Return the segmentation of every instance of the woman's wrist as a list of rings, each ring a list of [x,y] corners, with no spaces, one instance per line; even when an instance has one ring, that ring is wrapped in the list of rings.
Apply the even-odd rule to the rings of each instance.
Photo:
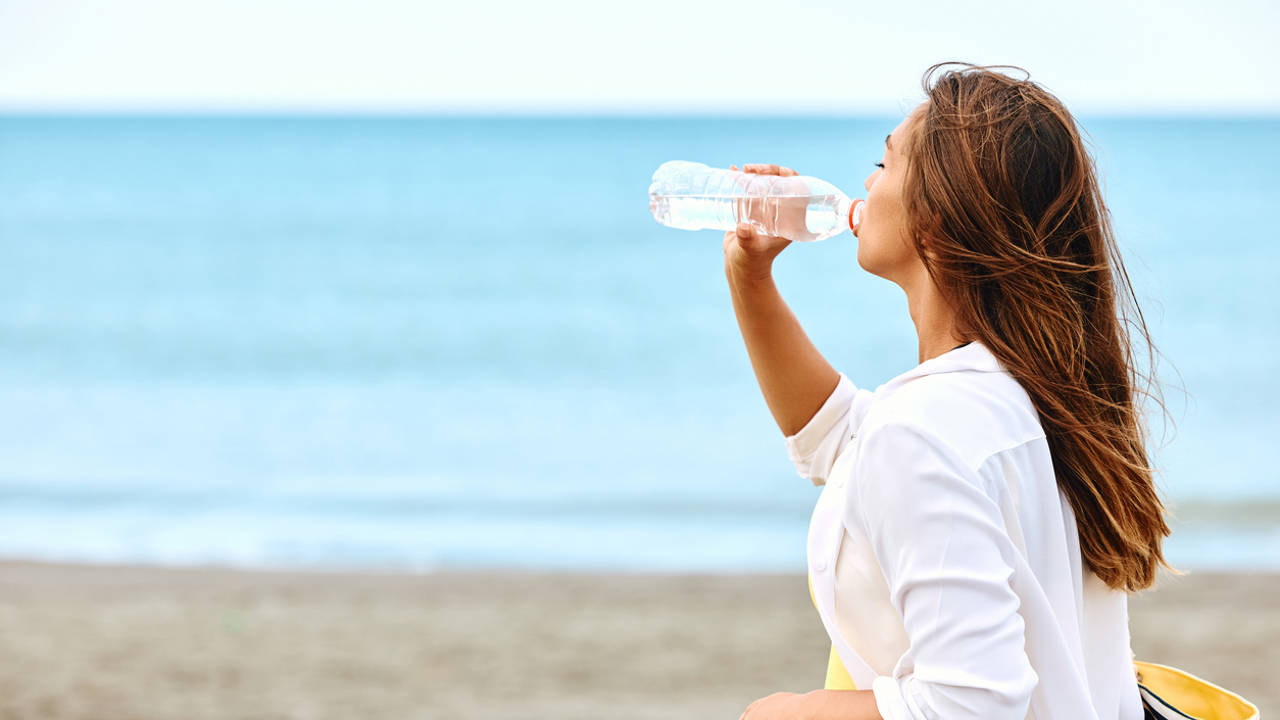
[[[731,261],[726,261],[725,266],[726,275],[732,287],[737,288],[750,288],[754,286],[772,284],[772,261],[751,263],[739,263]]]

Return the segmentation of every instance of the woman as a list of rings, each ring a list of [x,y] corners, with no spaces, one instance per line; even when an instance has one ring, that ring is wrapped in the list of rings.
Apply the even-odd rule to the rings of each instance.
[[[858,265],[902,287],[918,336],[920,364],[871,392],[830,366],[809,340],[772,283],[771,264],[790,241],[756,234],[746,222],[724,236],[725,265],[733,303],[755,373],[799,474],[824,487],[811,520],[808,548],[811,592],[833,645],[826,688],[805,694],[777,693],[756,701],[742,715],[747,720],[817,718],[914,720],[1007,719],[1136,720],[1143,717],[1127,628],[1127,594],[1152,585],[1169,530],[1148,462],[1123,300],[1132,296],[1091,162],[1072,117],[1055,97],[1034,83],[979,66],[935,64],[924,76],[925,99],[886,138],[883,159],[865,183],[868,194],[857,236]],[[772,165],[746,165],[744,171],[792,176],[795,171]],[[1140,335],[1150,343],[1139,311]]]

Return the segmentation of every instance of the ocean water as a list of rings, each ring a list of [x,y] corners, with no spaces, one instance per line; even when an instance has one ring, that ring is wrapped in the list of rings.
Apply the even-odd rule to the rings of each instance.
[[[652,171],[665,160],[782,163],[857,193],[898,118],[302,117],[9,117],[0,124],[0,556],[49,560],[426,570],[481,567],[802,572],[807,519],[818,490],[796,474],[752,374],[724,285],[720,233],[668,230],[651,219],[645,194]],[[1085,118],[1131,279],[1157,348],[1169,417],[1151,414],[1160,484],[1177,517],[1167,551],[1176,566],[1194,568],[1280,568],[1279,362],[1280,118]],[[900,289],[858,268],[854,238],[789,247],[777,263],[778,285],[820,350],[857,383],[872,388],[916,364],[916,339]]]

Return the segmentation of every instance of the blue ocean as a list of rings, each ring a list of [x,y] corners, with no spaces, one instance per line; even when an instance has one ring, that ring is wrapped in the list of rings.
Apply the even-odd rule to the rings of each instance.
[[[756,383],[733,314],[723,274],[721,232],[681,232],[654,223],[645,197],[651,174],[665,160],[781,163],[857,194],[897,117],[636,117],[192,116],[0,116],[0,557],[35,560],[426,571],[465,568],[803,572],[806,523],[818,490],[796,474]],[[1111,118],[1081,119],[1096,154],[1129,275],[1159,354],[1155,368],[1169,413],[1150,407],[1151,451],[1175,525],[1166,553],[1179,568],[1280,569],[1280,155],[1280,118]],[[775,265],[780,289],[820,350],[859,385],[874,387],[917,364],[916,338],[901,289],[859,268],[854,237],[789,247]]]

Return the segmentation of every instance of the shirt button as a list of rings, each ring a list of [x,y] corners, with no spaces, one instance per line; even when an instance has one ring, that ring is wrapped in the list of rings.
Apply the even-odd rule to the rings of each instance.
[[[826,568],[826,564],[825,560],[820,559],[815,562],[815,569],[820,572],[824,572]]]

